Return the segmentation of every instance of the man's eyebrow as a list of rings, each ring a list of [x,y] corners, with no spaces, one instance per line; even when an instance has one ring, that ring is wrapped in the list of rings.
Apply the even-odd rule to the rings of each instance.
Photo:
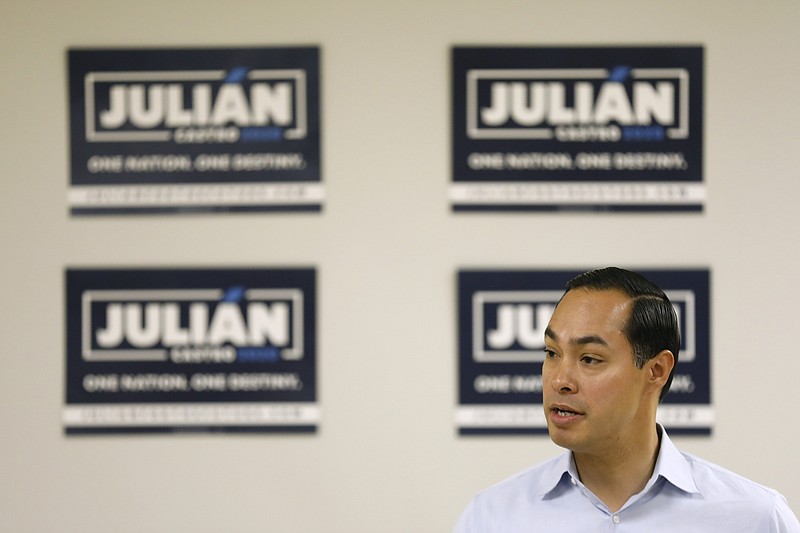
[[[608,342],[600,336],[596,335],[588,335],[580,337],[574,339],[570,339],[570,344],[579,345],[597,344],[603,346],[608,346]],[[549,327],[547,327],[544,332],[544,336],[558,342],[560,337]]]
[[[582,345],[595,344],[604,346],[608,346],[607,341],[601,337],[596,335],[589,335],[580,337],[573,340],[572,343],[578,345]]]

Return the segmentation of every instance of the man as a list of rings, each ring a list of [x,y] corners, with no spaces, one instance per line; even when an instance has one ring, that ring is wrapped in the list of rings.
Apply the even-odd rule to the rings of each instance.
[[[464,511],[454,531],[458,533],[574,532],[581,533],[600,531],[659,533],[663,532],[742,533],[781,532],[800,533],[800,525],[781,494],[693,456],[678,451],[656,419],[656,408],[669,388],[678,356],[680,341],[676,316],[670,301],[660,289],[640,275],[615,267],[585,273],[569,282],[545,332],[545,361],[542,367],[544,408],[551,440],[571,451],[527,470],[478,494]]]

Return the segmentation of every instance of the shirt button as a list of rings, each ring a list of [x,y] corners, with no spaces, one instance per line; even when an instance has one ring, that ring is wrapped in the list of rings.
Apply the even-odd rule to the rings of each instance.
[[[620,520],[619,516],[615,515],[614,515],[612,519],[615,524],[619,524]]]

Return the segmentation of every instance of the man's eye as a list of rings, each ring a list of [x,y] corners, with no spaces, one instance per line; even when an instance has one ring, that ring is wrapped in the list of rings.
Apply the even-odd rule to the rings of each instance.
[[[597,364],[601,362],[601,360],[592,356],[591,356],[586,355],[581,358],[581,361],[588,365],[592,365]]]
[[[556,355],[554,351],[547,349],[545,349],[544,351],[545,355],[545,358],[550,359],[554,358]]]

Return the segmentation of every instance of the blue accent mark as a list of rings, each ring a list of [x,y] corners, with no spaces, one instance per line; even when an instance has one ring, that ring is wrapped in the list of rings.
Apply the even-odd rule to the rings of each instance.
[[[245,363],[254,363],[267,362],[274,363],[280,361],[280,356],[279,349],[275,347],[266,347],[262,348],[241,348],[237,349],[237,361]]]
[[[247,67],[238,67],[230,70],[223,83],[242,83],[244,80],[249,70]]]
[[[631,68],[627,66],[618,66],[613,68],[607,80],[613,82],[618,82],[622,83],[628,78],[630,74]]]
[[[284,132],[284,128],[272,126],[274,127],[246,127],[240,129],[240,142],[271,142],[283,140]]]
[[[224,295],[222,299],[223,302],[237,302],[241,301],[244,295],[245,287],[243,286],[235,286],[229,288]]]

